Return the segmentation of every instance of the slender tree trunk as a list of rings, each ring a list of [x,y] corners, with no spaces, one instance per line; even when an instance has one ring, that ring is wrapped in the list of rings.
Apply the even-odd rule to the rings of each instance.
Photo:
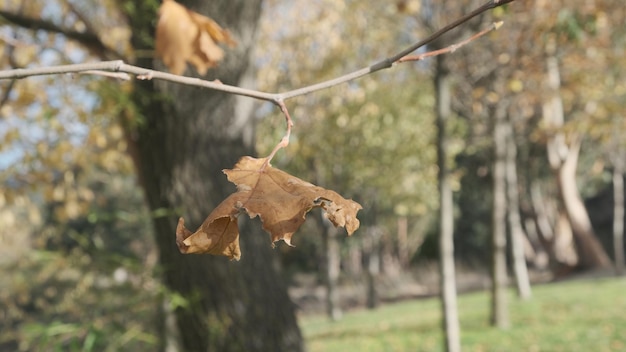
[[[517,149],[513,127],[509,119],[506,119],[506,174],[507,204],[508,220],[510,232],[513,266],[518,296],[523,299],[529,299],[531,296],[531,290],[529,277],[526,263],[526,259],[524,247],[525,243],[525,235],[521,220],[519,208],[519,196],[517,172],[516,163]]]
[[[242,155],[253,155],[254,127],[252,113],[253,103],[250,99],[164,82],[136,81],[134,99],[140,117],[134,126],[128,126],[128,136],[135,146],[135,159],[149,205],[154,212],[162,214],[154,218],[156,241],[160,254],[159,261],[164,283],[170,295],[183,299],[173,309],[183,351],[302,351],[302,340],[285,284],[280,279],[268,235],[260,230],[260,225],[241,219],[241,247],[244,254],[240,262],[232,262],[222,257],[180,254],[174,240],[178,215],[184,214],[190,229],[200,225],[209,212],[235,188],[226,181],[221,169],[232,167]],[[249,0],[194,1],[184,1],[184,5],[200,13],[209,14],[233,33],[238,41],[238,48],[228,51],[226,60],[209,73],[210,78],[218,78],[225,83],[241,86],[251,86],[253,75],[249,63],[261,2]],[[135,2],[134,13],[129,13],[135,49],[151,49],[152,45],[144,40],[152,37],[155,14],[152,2]],[[137,64],[148,68],[152,67],[151,59],[142,59]]]
[[[507,136],[505,122],[506,114],[503,103],[499,103],[494,110],[493,141],[494,139],[494,158],[492,175],[493,179],[492,224],[492,251],[491,272],[492,284],[491,307],[491,324],[499,328],[507,328],[509,324],[507,301],[507,275],[506,252],[506,213],[507,209],[506,198],[506,140]]]
[[[358,241],[350,241],[348,248],[347,260],[345,260],[345,270],[351,277],[355,278],[362,277],[363,269],[363,251],[362,244]]]
[[[380,242],[381,269],[381,273],[386,277],[391,278],[397,278],[402,270],[398,257],[395,253],[394,245],[392,241],[393,239],[387,231],[383,230],[382,235]]]
[[[550,220],[552,212],[548,209],[539,183],[533,182],[530,187],[530,193],[533,210],[535,216],[538,233],[542,243],[549,253],[553,253],[552,247],[555,240],[555,236],[554,229]]]
[[[536,218],[529,217],[524,220],[524,228],[527,235],[527,240],[525,243],[525,247],[524,252],[527,262],[530,261],[535,268],[542,270],[547,268],[549,263],[549,256],[542,241],[540,240],[537,228]]]
[[[460,327],[458,317],[454,255],[453,222],[453,204],[452,191],[449,184],[447,161],[448,157],[446,125],[450,115],[451,93],[448,69],[445,64],[445,56],[438,56],[435,74],[436,114],[438,133],[437,146],[438,168],[439,166],[438,180],[440,197],[439,218],[439,263],[443,324],[446,352],[457,352],[461,350],[460,343]]]
[[[613,231],[613,237],[614,251],[616,275],[620,276],[624,274],[625,269],[624,246],[624,163],[622,154],[618,152],[618,156],[614,159],[613,180],[614,204]]]
[[[560,87],[560,76],[557,59],[555,55],[556,49],[555,39],[548,41],[546,51],[548,55],[547,60],[547,86],[549,90],[549,95],[543,106],[543,117],[547,127],[555,131],[550,137],[547,144],[548,157],[550,165],[556,176],[561,201],[571,225],[579,259],[579,266],[585,269],[606,267],[610,265],[610,259],[595,235],[587,212],[576,185],[576,171],[581,142],[574,137],[568,146],[564,132],[560,131],[564,124],[564,114],[561,96],[559,91]]]
[[[409,265],[409,261],[408,234],[408,220],[406,216],[399,216],[397,219],[397,242],[398,260],[400,264],[400,267],[404,270],[408,269]]]
[[[379,303],[379,294],[376,285],[380,271],[381,262],[380,253],[380,244],[381,230],[375,225],[367,227],[366,238],[363,239],[363,244],[365,257],[366,273],[366,304],[367,308],[372,309],[376,308]]]
[[[337,238],[339,230],[334,226],[327,219],[322,216],[320,211],[319,215],[321,228],[323,229],[324,255],[324,281],[326,288],[326,311],[330,319],[334,321],[341,319],[342,313],[340,306],[339,286],[340,264],[340,246]]]

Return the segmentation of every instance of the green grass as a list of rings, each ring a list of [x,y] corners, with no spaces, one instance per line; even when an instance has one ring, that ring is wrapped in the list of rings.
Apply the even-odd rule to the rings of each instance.
[[[509,298],[511,328],[502,331],[489,326],[489,295],[485,292],[461,295],[458,300],[463,351],[562,351],[566,352],[583,351],[599,352],[606,351],[626,351],[626,279],[596,279],[592,280],[563,282],[533,287],[533,298],[529,301],[519,301],[511,291]],[[372,311],[364,310],[349,312],[339,322],[331,322],[324,316],[305,316],[299,319],[309,352],[355,351],[360,352],[377,351],[443,351],[442,334],[440,330],[440,307],[438,299],[425,299],[386,305]]]

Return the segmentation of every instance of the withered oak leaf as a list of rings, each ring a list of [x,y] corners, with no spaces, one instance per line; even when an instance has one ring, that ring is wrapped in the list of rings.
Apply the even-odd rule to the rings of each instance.
[[[179,219],[176,234],[177,244],[181,253],[202,253],[227,256],[232,259],[240,259],[239,234],[237,218],[241,212],[245,212],[252,218],[259,216],[263,224],[263,228],[270,234],[272,242],[283,240],[290,245],[292,236],[304,222],[306,213],[317,206],[324,209],[326,217],[336,226],[345,227],[348,235],[352,235],[360,225],[357,214],[362,207],[355,201],[345,199],[337,193],[309,183],[269,165],[266,158],[242,157],[234,167],[223,171],[227,176],[228,180],[237,186],[237,191],[229,196],[212,211],[197,231],[193,233],[185,228],[183,218]]]
[[[235,42],[231,37],[229,32],[221,27],[212,19],[192,11],[172,0],[164,0],[159,9],[159,17],[156,28],[155,50],[157,57],[161,58],[172,74],[181,75],[185,70],[187,62],[193,64],[200,75],[205,75],[208,69],[217,65],[224,57],[224,50],[217,45],[222,42],[233,47]]]

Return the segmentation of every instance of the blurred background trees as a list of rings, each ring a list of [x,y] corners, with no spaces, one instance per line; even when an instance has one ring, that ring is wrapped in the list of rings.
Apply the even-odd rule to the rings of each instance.
[[[173,241],[176,216],[185,213],[196,226],[229,188],[220,172],[246,153],[266,155],[285,132],[282,116],[269,105],[160,82],[148,82],[141,86],[111,78],[84,75],[39,77],[0,83],[0,263],[2,271],[0,346],[14,351],[52,347],[99,350],[165,349],[181,339],[171,327],[173,312],[192,321],[194,303],[216,313],[210,322],[188,323],[199,328],[187,338],[200,344],[223,344],[221,327],[202,338],[197,336],[237,311],[237,304],[274,309],[284,304],[259,287],[247,289],[247,280],[263,271],[265,284],[284,291],[278,272],[288,280],[293,298],[307,297],[319,283],[327,283],[330,316],[338,318],[343,307],[436,292],[415,289],[414,281],[431,288],[430,262],[437,259],[438,201],[435,108],[435,59],[407,64],[289,102],[295,125],[290,146],[275,157],[274,165],[319,185],[335,189],[363,204],[362,229],[349,239],[328,229],[322,220],[309,222],[294,238],[295,249],[280,245],[272,252],[266,235],[252,230],[241,237],[256,248],[239,263],[227,263],[221,258],[179,257]],[[449,44],[498,19],[506,22],[499,30],[447,56],[452,93],[452,114],[448,122],[450,182],[454,203],[454,252],[459,275],[490,270],[491,236],[500,227],[502,260],[518,274],[520,262],[511,253],[521,247],[532,280],[543,280],[582,270],[623,266],[623,172],[626,89],[625,76],[626,10],[620,0],[584,1],[517,2],[486,15],[446,39]],[[469,0],[440,18],[433,2],[413,0],[390,2],[265,0],[262,5],[184,3],[208,14],[244,40],[208,78],[246,86],[275,91],[300,87],[370,64],[429,32],[472,5]],[[152,68],[157,1],[5,1],[0,5],[0,63],[4,69],[121,58]],[[213,284],[232,271],[241,271],[227,289]],[[285,325],[296,325],[290,308],[285,308]],[[148,191],[149,208],[144,205],[140,184]],[[299,333],[291,326],[291,343],[298,345]],[[489,281],[473,281],[467,286],[484,287]],[[510,270],[503,268],[505,288]],[[138,179],[133,163],[141,165]],[[504,200],[504,209],[491,200]],[[210,309],[216,301],[226,306]],[[190,126],[180,125],[188,115]]]

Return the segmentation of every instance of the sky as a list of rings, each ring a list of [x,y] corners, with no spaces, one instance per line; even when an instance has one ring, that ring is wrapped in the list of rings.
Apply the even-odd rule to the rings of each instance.
[[[0,172],[5,171],[11,166],[21,163],[25,153],[32,152],[37,142],[52,143],[59,139],[69,139],[71,143],[78,146],[82,143],[89,130],[89,126],[79,121],[77,111],[90,111],[97,106],[99,97],[95,93],[86,89],[85,78],[69,75],[52,77],[30,77],[17,82],[10,94],[6,105],[0,112],[0,138],[3,142],[10,130],[18,129],[20,137],[9,145],[4,145],[0,152]],[[63,37],[57,35],[52,41],[41,31],[32,36],[32,31],[13,31],[7,27],[0,27],[0,36],[15,39],[22,50],[36,48],[38,51],[34,60],[24,67],[49,66],[70,63],[80,63],[87,59],[87,53],[75,46],[69,46]],[[59,135],[49,128],[49,119],[55,119],[64,125],[67,135]],[[3,94],[9,85],[9,81],[0,82],[0,90]],[[46,93],[40,94],[34,89],[43,88]],[[32,98],[30,105],[23,104]],[[65,50],[68,46],[71,50]]]

